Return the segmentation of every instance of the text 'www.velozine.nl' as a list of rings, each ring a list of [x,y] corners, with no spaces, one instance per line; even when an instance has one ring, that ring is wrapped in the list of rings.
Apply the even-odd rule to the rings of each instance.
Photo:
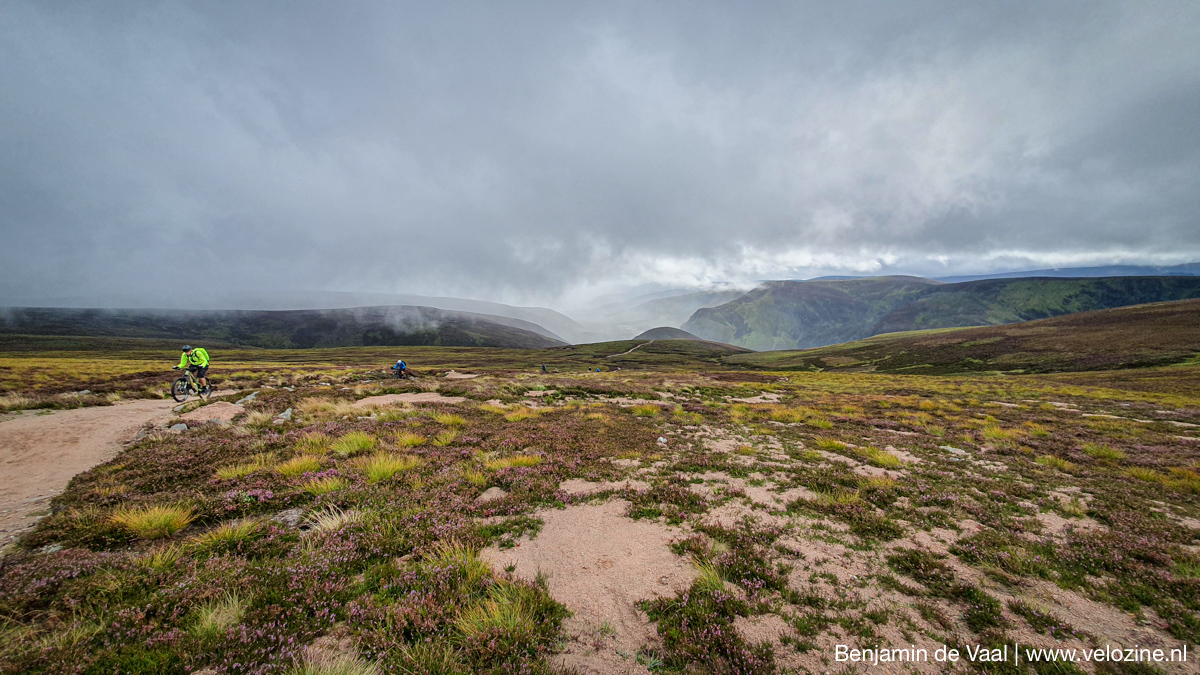
[[[904,648],[887,647],[855,648],[840,644],[835,646],[835,661],[842,663],[860,663],[874,665],[886,663],[956,662],[989,663],[1085,662],[1180,663],[1188,661],[1188,644],[1182,644],[1176,648],[1151,648],[1135,646],[1131,648],[1107,645],[1093,649],[1047,648],[1024,646],[1013,643],[999,646],[970,646],[950,647],[945,645],[933,650],[911,646]]]

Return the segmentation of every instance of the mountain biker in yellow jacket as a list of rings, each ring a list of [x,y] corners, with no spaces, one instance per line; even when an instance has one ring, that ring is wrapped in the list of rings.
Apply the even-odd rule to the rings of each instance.
[[[194,348],[189,345],[185,345],[182,349],[183,352],[178,369],[186,369],[196,374],[199,379],[201,388],[207,387],[206,375],[209,367],[210,358],[207,352],[204,348]]]

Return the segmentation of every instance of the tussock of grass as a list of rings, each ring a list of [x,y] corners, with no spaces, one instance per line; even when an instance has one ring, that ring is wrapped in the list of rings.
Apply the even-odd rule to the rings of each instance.
[[[845,450],[847,446],[843,443],[835,439],[827,438],[818,438],[815,443],[816,447],[827,452],[839,453]]]
[[[351,510],[343,510],[333,506],[311,513],[306,520],[312,532],[327,532],[339,530],[347,525],[360,522],[364,517],[362,512]]]
[[[896,486],[896,479],[883,476],[877,477],[867,477],[861,478],[858,482],[860,489],[867,490],[884,490]]]
[[[458,432],[452,429],[448,429],[436,434],[433,441],[433,445],[440,447],[444,447],[449,445],[455,441],[458,437]]]
[[[274,418],[270,413],[259,411],[254,411],[245,415],[241,421],[244,426],[253,429],[261,429],[270,426]]]
[[[164,571],[172,568],[182,555],[183,551],[183,546],[176,544],[169,544],[137,557],[135,561],[138,565],[160,571]]]
[[[326,494],[342,490],[349,486],[349,482],[345,479],[338,476],[328,476],[320,478],[314,479],[306,483],[302,488],[306,492],[315,496]]]
[[[693,588],[699,591],[711,593],[723,592],[725,589],[725,580],[720,571],[716,566],[706,562],[696,563],[698,573],[696,578],[693,583]]]
[[[1165,483],[1168,477],[1152,469],[1141,467],[1132,467],[1127,469],[1123,472],[1125,476],[1148,482]]]
[[[363,413],[360,408],[355,407],[354,401],[343,399],[334,399],[319,397],[302,399],[295,407],[297,418],[304,421],[316,421],[349,417],[353,419]]]
[[[175,505],[132,507],[122,507],[111,515],[110,520],[135,535],[143,539],[155,539],[167,537],[185,528],[197,517],[193,508]]]
[[[859,448],[858,454],[864,458],[870,465],[881,468],[897,468],[902,466],[903,462],[897,457],[886,451],[873,447]]]
[[[246,476],[256,471],[267,467],[273,460],[273,455],[265,453],[254,456],[246,462],[219,467],[216,471],[216,475],[219,479],[226,480],[235,480]]]
[[[585,419],[592,420],[604,420],[608,419],[608,415],[604,413],[598,412],[592,412],[584,415]]]
[[[394,436],[394,441],[397,446],[402,447],[413,447],[418,446],[426,442],[426,437],[412,432],[400,432]]]
[[[398,422],[413,418],[418,413],[410,408],[390,408],[376,411],[377,420],[381,422]]]
[[[317,652],[306,656],[302,662],[287,671],[287,675],[380,675],[381,671],[377,663],[366,661],[353,653],[332,654],[325,652]],[[445,671],[450,674],[456,671]],[[427,672],[425,671],[410,671],[414,672]]]
[[[489,482],[486,474],[476,469],[470,468],[464,468],[460,473],[461,476],[471,484],[478,487],[485,487]]]
[[[434,416],[433,419],[437,423],[449,426],[460,426],[465,424],[466,420],[460,415],[448,413],[442,413]]]
[[[518,422],[529,418],[534,417],[538,414],[534,409],[522,406],[515,410],[505,414],[505,419],[510,422]]]
[[[348,457],[363,452],[372,450],[378,445],[378,440],[373,436],[365,432],[359,431],[354,431],[343,435],[333,442],[331,449],[334,453],[344,457]]]
[[[192,542],[202,547],[207,547],[225,544],[232,544],[253,539],[259,532],[263,523],[256,519],[243,519],[236,521],[224,523],[213,529],[193,537]]]
[[[26,396],[14,392],[0,396],[0,411],[19,410],[33,407],[37,403],[36,399]]]
[[[998,442],[1007,442],[1017,439],[1021,435],[1017,431],[1004,428],[999,423],[988,423],[983,427],[982,434],[985,439]]]
[[[1075,465],[1067,460],[1051,455],[1042,455],[1034,460],[1037,464],[1065,472],[1075,468]]]
[[[277,465],[274,469],[279,473],[287,477],[293,477],[302,475],[306,473],[319,471],[321,464],[321,458],[310,455],[299,455]]]
[[[658,417],[661,413],[661,407],[653,404],[645,404],[641,405],[635,405],[630,408],[631,412],[636,416],[643,417]]]
[[[515,467],[531,467],[540,464],[542,460],[541,456],[531,455],[514,455],[485,461],[485,467],[490,470],[497,470]]]
[[[386,480],[399,473],[408,471],[420,466],[424,462],[419,458],[412,455],[397,455],[386,453],[381,453],[363,459],[357,464],[369,482],[375,483]]]
[[[329,451],[330,439],[327,435],[319,432],[309,432],[300,437],[295,444],[294,449],[298,454],[323,455]]]
[[[502,415],[508,412],[505,407],[488,403],[486,403],[479,406],[479,410],[487,412]]]
[[[834,506],[852,504],[859,502],[859,490],[855,489],[841,488],[834,488],[830,489],[817,491],[817,502],[824,506]]]
[[[219,637],[241,622],[246,610],[247,603],[235,592],[230,592],[203,605],[196,610],[191,625],[187,631],[201,640],[211,640]]]
[[[472,588],[477,587],[482,581],[492,575],[492,571],[488,564],[478,557],[478,551],[474,548],[456,541],[444,541],[438,543],[431,552],[423,561],[423,565],[428,569],[440,570],[449,569],[458,570],[460,583],[463,587]]]

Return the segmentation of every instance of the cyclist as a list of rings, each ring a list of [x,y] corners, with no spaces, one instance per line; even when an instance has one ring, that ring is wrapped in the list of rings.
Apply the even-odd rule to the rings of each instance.
[[[407,364],[402,360],[398,360],[395,365],[391,368],[396,374],[396,378],[402,378],[406,377],[407,373]]]
[[[208,371],[210,358],[206,350],[202,347],[194,348],[189,345],[185,345],[182,349],[181,361],[177,369],[185,369],[194,373],[199,379],[200,385],[202,390],[207,387],[206,375]]]

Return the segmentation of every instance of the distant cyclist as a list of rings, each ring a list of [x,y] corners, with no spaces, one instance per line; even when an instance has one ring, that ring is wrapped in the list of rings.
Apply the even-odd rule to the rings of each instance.
[[[402,360],[398,360],[395,365],[391,369],[396,372],[394,373],[398,379],[403,378],[407,376],[407,364]]]
[[[182,349],[182,354],[180,363],[177,369],[185,369],[192,372],[198,377],[202,391],[207,385],[206,375],[208,371],[210,359],[207,351],[203,348],[194,348],[189,345],[185,345]]]

